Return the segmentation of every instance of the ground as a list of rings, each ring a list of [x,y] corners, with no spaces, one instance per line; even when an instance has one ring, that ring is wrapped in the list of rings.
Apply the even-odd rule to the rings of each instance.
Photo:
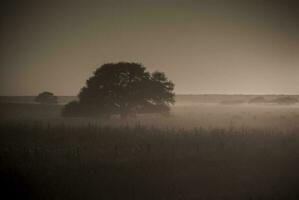
[[[41,105],[28,102],[0,103],[1,112],[0,129],[0,162],[2,193],[14,198],[32,199],[171,199],[298,199],[299,174],[297,170],[299,166],[299,104],[284,105],[270,104],[252,104],[243,102],[253,97],[242,99],[243,103],[231,104],[222,104],[223,100],[236,102],[236,99],[214,98],[201,97],[200,101],[179,99],[168,116],[152,115],[143,115],[124,121],[115,116],[109,119],[87,118],[63,118],[60,114],[63,105]]]

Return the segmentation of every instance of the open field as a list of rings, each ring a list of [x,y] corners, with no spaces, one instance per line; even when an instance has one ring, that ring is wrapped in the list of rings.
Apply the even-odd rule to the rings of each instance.
[[[0,164],[2,189],[5,194],[9,194],[12,200],[15,197],[26,199],[162,199],[299,199],[299,193],[299,108],[298,104],[286,105],[262,104],[251,104],[245,103],[233,105],[221,104],[223,100],[210,102],[178,100],[177,104],[172,109],[170,116],[146,115],[124,121],[115,116],[110,119],[61,118],[60,114],[62,105],[45,105],[22,103],[0,103],[1,112],[0,129]]]
[[[6,186],[12,188],[16,186],[23,198],[46,199],[298,199],[298,192],[299,136],[296,131],[280,134],[258,131],[230,130],[232,131],[198,129],[194,131],[150,129],[142,127],[130,128],[126,127],[118,128],[91,126],[83,126],[74,128],[66,126],[44,126],[40,124],[4,124],[0,125],[1,133],[1,153],[2,171],[5,175],[4,179]],[[17,193],[11,193],[12,197]]]

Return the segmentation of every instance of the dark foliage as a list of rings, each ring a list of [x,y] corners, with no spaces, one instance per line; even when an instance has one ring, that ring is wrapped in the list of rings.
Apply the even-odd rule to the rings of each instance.
[[[57,99],[56,95],[55,97],[53,93],[49,92],[44,92],[40,93],[35,99],[35,103],[36,102],[43,104],[55,104],[57,103]]]
[[[164,73],[160,72],[148,73],[142,64],[123,62],[118,63],[109,63],[103,65],[95,71],[93,76],[86,81],[86,86],[82,88],[78,96],[80,101],[74,101],[66,105],[63,111],[63,116],[100,116],[114,114],[119,114],[124,118],[131,115],[135,115],[139,113],[156,112],[168,112],[170,104],[174,104],[174,92],[173,94],[174,84],[168,80]]]

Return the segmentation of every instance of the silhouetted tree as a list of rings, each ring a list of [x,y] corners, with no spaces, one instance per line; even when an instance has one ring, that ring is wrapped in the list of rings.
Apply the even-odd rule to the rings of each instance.
[[[139,113],[160,112],[166,113],[170,110],[170,104],[174,104],[174,92],[173,94],[174,84],[168,80],[164,73],[160,72],[148,73],[142,64],[123,62],[118,63],[109,63],[103,65],[95,71],[93,76],[86,81],[86,86],[82,88],[78,96],[80,101],[74,101],[66,105],[63,110],[63,116],[95,116],[102,115],[119,114],[122,118]]]
[[[57,99],[56,95],[55,97],[53,93],[49,92],[44,92],[40,93],[35,99],[35,103],[36,102],[43,104],[55,104],[57,103]]]

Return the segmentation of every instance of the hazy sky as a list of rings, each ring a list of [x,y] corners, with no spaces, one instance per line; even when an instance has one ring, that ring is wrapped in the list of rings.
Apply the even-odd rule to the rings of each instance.
[[[117,0],[95,1],[81,0],[46,0],[27,0],[13,1],[1,4],[0,54],[0,95],[34,95],[42,91],[47,90],[59,95],[76,95],[87,79],[97,67],[106,62],[131,61],[143,63],[150,71],[159,70],[164,72],[176,85],[175,92],[187,94],[214,93],[238,93],[249,94],[276,93],[299,94],[299,11],[297,2],[285,0],[280,1],[272,0],[229,1],[221,0],[199,1],[193,0]]]

